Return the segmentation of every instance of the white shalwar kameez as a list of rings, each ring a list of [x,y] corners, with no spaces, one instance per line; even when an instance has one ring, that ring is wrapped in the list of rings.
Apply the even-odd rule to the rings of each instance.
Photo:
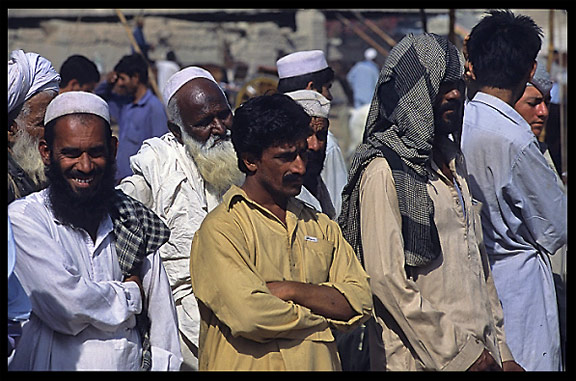
[[[32,303],[33,310],[30,320],[23,328],[23,335],[9,370],[139,370],[142,351],[135,316],[142,311],[142,302],[138,285],[133,282],[124,282],[115,250],[112,220],[108,216],[101,222],[94,243],[85,230],[62,225],[54,216],[48,205],[48,190],[42,190],[10,204],[9,211],[18,253],[16,272]],[[180,370],[181,356],[177,327],[177,320],[169,284],[159,255],[155,253],[147,256],[142,266],[142,283],[147,300],[149,317],[151,322],[150,335],[152,354],[152,370]]]

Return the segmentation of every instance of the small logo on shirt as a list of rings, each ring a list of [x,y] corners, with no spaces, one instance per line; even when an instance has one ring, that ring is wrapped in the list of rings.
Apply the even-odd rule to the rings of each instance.
[[[307,241],[314,242],[318,242],[318,239],[315,237],[309,236],[305,236],[305,240]]]

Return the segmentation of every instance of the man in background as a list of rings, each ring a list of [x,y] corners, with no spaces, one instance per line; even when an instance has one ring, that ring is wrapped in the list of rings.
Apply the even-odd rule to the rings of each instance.
[[[61,79],[59,92],[62,93],[69,91],[80,91],[93,92],[96,86],[100,81],[100,74],[96,65],[96,64],[84,56],[80,55],[72,55],[65,60],[61,67],[60,72]]]

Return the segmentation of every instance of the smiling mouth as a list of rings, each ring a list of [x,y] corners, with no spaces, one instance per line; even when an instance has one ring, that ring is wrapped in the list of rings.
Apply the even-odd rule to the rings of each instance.
[[[76,186],[82,188],[90,186],[90,185],[94,178],[92,177],[88,178],[73,178],[72,180]]]

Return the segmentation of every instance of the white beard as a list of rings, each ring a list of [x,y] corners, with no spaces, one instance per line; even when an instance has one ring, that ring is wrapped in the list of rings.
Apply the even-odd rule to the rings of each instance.
[[[236,153],[230,140],[227,140],[216,143],[220,139],[212,135],[205,143],[200,143],[184,132],[182,137],[186,150],[195,162],[199,172],[208,188],[221,197],[229,189],[232,184],[240,186],[244,180],[244,175],[238,168],[238,163]]]
[[[39,143],[39,139],[32,136],[24,129],[19,129],[16,134],[15,144],[12,147],[12,157],[29,176],[38,185],[46,181],[45,168],[38,147]]]

